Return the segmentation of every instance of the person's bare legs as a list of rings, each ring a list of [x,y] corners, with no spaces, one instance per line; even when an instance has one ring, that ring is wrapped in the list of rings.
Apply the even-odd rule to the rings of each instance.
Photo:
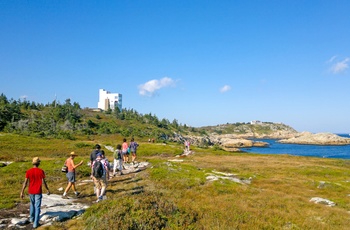
[[[101,192],[101,189],[96,188],[96,196],[98,200]]]
[[[76,191],[75,182],[72,182],[72,186],[71,186],[73,190],[74,193],[78,192]]]
[[[103,196],[106,190],[106,187],[102,187],[100,194],[100,196]]]
[[[72,182],[68,182],[68,184],[64,192],[64,194],[67,194],[70,189],[72,186]]]

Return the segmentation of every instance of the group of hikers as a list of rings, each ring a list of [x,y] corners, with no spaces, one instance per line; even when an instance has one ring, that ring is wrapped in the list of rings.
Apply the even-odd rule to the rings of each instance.
[[[37,156],[32,161],[33,167],[27,171],[20,195],[20,198],[24,199],[24,190],[28,185],[28,192],[30,200],[30,208],[29,221],[33,224],[33,228],[39,227],[40,211],[42,196],[42,184],[44,184],[48,195],[51,195],[45,179],[45,172],[39,168],[41,161]],[[105,194],[108,180],[110,179],[110,172],[112,169],[110,164],[99,144],[96,144],[94,150],[91,152],[90,157],[91,177],[94,183],[94,192],[97,198],[96,202],[100,202]],[[118,144],[113,155],[114,160],[113,165],[113,176],[117,176],[117,169],[120,176],[124,174],[122,171],[125,164],[129,162],[134,165],[136,163],[136,155],[138,144],[133,137],[128,145],[125,137],[122,144]],[[71,151],[69,158],[65,162],[65,166],[67,167],[66,176],[68,180],[68,184],[64,191],[62,198],[68,199],[67,194],[72,187],[72,189],[76,197],[81,193],[77,191],[75,184],[76,180],[75,175],[76,169],[83,164],[83,159],[77,164],[74,163],[74,158],[78,155]]]

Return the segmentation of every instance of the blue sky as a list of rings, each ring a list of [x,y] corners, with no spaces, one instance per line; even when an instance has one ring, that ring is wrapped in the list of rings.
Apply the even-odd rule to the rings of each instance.
[[[300,0],[208,1],[204,0],[184,1],[126,1],[122,0],[114,1],[14,1],[0,0],[0,92],[15,100],[22,99],[43,103],[52,102],[56,97],[62,104],[68,98],[84,107],[97,107],[99,89],[123,94],[123,108],[132,108],[143,114],[152,113],[160,119],[166,118],[170,121],[177,119],[179,123],[195,127],[256,120],[274,122],[282,122],[293,127],[298,131],[350,133],[350,107],[348,102],[350,97],[350,1]]]

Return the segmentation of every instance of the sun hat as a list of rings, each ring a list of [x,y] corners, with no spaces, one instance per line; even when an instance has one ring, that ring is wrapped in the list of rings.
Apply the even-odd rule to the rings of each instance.
[[[34,157],[32,161],[32,164],[35,165],[40,163],[42,161],[38,158],[40,157]]]
[[[70,153],[70,156],[77,156],[77,153],[76,155],[74,151]]]

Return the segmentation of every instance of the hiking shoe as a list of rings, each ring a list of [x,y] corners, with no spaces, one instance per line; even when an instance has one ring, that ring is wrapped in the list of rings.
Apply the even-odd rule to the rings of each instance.
[[[96,199],[96,203],[98,203],[102,201],[103,200],[103,196],[99,196],[97,200]]]
[[[70,198],[66,195],[62,196],[62,199],[68,199]]]
[[[77,198],[80,194],[80,192],[76,192],[75,195]]]

